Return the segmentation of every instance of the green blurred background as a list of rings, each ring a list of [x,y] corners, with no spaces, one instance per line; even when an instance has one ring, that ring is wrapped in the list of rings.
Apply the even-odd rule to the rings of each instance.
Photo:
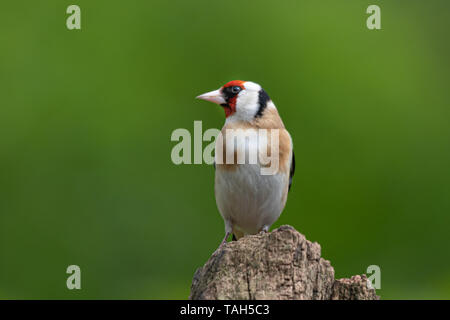
[[[207,165],[174,165],[171,161],[171,132],[178,127],[193,130],[193,120],[203,120],[203,128],[222,128],[223,109],[193,98],[236,78],[260,83],[274,100],[295,143],[297,167],[287,206],[275,227],[288,223],[322,246],[322,255],[334,265],[337,278],[364,273],[370,264],[381,266],[381,298],[450,298],[450,178],[449,1],[330,1],[235,1],[111,1],[102,0],[48,1],[3,1],[0,6],[0,298],[85,299],[146,299],[187,298],[194,270],[204,264],[223,237],[223,223],[214,200],[214,169]],[[66,287],[66,267],[72,263],[81,266],[82,290],[69,291]],[[81,6],[82,30],[69,31],[66,27],[66,9],[71,3]],[[366,29],[366,9],[371,3],[381,6],[382,31]]]

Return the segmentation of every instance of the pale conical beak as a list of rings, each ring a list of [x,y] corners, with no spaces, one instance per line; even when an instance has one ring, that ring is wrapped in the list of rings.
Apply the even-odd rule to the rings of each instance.
[[[213,91],[197,96],[196,99],[199,99],[212,102],[221,105],[226,103],[226,102],[220,90],[220,89]]]

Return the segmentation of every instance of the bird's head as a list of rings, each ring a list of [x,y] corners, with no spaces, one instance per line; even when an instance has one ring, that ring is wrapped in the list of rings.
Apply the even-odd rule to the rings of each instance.
[[[260,85],[253,82],[247,81],[235,80],[227,83],[219,89],[197,96],[196,98],[215,103],[221,105],[225,111],[226,118],[231,118],[243,121],[251,121],[255,118],[261,116],[270,101],[270,99],[266,92],[262,89]]]

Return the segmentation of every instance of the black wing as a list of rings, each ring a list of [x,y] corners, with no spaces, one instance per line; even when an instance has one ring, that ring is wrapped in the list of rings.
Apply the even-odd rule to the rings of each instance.
[[[293,149],[292,151],[292,157],[290,171],[289,183],[289,187],[288,190],[290,190],[292,184],[293,176],[295,172],[295,157]]]

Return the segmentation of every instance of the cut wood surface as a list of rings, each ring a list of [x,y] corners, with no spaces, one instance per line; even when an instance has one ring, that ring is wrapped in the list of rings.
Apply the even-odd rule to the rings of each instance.
[[[291,226],[282,226],[269,233],[247,236],[237,241],[229,242],[218,248],[204,265],[195,272],[191,288],[191,293],[189,298],[194,300],[227,299],[233,300],[240,299],[294,299],[373,300],[380,299],[371,287],[365,275],[357,275],[347,279],[335,279],[335,272],[329,261],[321,258],[321,248],[318,243],[309,241]]]

